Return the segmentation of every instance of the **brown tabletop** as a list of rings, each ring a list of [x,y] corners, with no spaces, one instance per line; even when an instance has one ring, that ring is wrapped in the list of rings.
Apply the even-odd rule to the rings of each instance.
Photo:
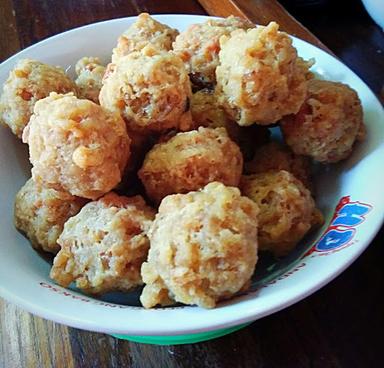
[[[107,335],[78,330],[38,318],[0,299],[0,367],[221,367],[382,367],[382,344],[384,340],[384,304],[383,300],[384,282],[382,262],[384,258],[383,243],[384,230],[382,229],[370,246],[358,260],[338,278],[310,297],[285,310],[255,322],[243,330],[212,341],[192,345],[174,346],[156,346],[133,343],[116,339]],[[292,17],[275,1],[252,0],[224,1],[217,0],[201,1],[204,8],[195,0],[160,0],[156,1],[126,0],[44,0],[0,0],[0,61],[21,49],[57,33],[92,22],[137,14],[143,11],[154,13],[175,13],[206,14],[205,10],[220,15],[225,15],[229,12],[243,13],[259,23],[274,19],[280,23],[283,29],[331,50],[367,82],[376,94],[380,94],[384,81],[384,36],[382,31],[371,21],[358,0],[330,2],[325,7],[311,8],[294,7],[291,3],[304,3],[299,1],[282,1],[291,11],[318,39]]]

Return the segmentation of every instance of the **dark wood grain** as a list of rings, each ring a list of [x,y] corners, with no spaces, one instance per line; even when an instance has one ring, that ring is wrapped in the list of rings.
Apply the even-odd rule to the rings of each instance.
[[[14,7],[16,14],[18,32],[22,49],[23,48],[45,38],[72,28],[99,21],[116,18],[136,15],[142,12],[155,13],[153,14],[168,13],[204,14],[204,11],[198,3],[194,1],[185,1],[163,0],[159,1],[129,0],[111,0],[107,1],[95,0],[65,0],[61,1],[53,0],[14,0]]]
[[[0,368],[39,367],[86,367],[136,367],[140,368],[163,367],[279,367],[322,367],[381,367],[384,324],[384,271],[382,266],[384,230],[382,230],[364,254],[346,271],[334,281],[307,299],[285,310],[258,321],[243,330],[216,340],[192,345],[172,346],[149,346],[116,339],[108,335],[88,332],[60,325],[31,315],[0,299]],[[14,52],[49,36],[77,26],[102,20],[137,14],[142,11],[154,13],[187,13],[204,14],[204,9],[194,0],[177,1],[91,0],[14,0],[1,0],[0,5],[0,61]],[[364,78],[376,93],[380,93],[384,79],[383,55],[384,51],[384,35],[368,17],[357,1],[349,2],[349,7],[344,9],[348,17],[340,21],[341,10],[331,13],[335,8],[320,8],[313,12],[289,6],[292,13],[311,30],[344,61]],[[290,34],[296,31],[290,28],[290,16],[281,8],[272,15],[267,1],[249,0],[249,4],[256,2],[266,7],[257,17],[266,17],[257,23],[267,23],[273,16]],[[300,29],[310,38],[308,31]],[[246,2],[237,1],[247,7]]]
[[[20,49],[19,39],[18,35],[18,31],[16,28],[16,20],[12,2],[11,0],[2,0],[0,3],[0,27],[1,33],[0,42],[0,52],[1,54],[0,59],[9,57]]]
[[[0,299],[0,367],[8,368],[19,367],[63,367],[70,368],[74,367],[72,356],[73,356],[69,338],[68,327],[35,317],[8,303]]]
[[[327,1],[325,6],[312,8],[294,6],[292,0],[281,0],[301,23],[306,24],[311,32],[315,33],[321,41],[337,54],[340,59],[353,70],[379,95],[384,83],[384,42],[383,31],[373,22],[364,8],[360,0],[347,0]]]

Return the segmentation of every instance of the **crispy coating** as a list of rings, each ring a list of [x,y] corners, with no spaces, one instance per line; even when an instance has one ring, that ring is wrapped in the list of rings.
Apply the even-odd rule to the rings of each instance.
[[[30,160],[33,166],[32,171],[32,177],[37,182],[54,189],[67,191],[74,195],[92,199],[96,199],[112,189],[119,183],[130,153],[130,140],[127,134],[125,124],[121,117],[105,110],[98,105],[88,100],[77,99],[73,94],[59,95],[51,92],[50,96],[36,103],[33,114],[29,123],[23,134],[23,141],[29,143]]]
[[[112,192],[97,201],[91,202],[84,206],[78,215],[71,218],[65,223],[63,232],[58,240],[61,249],[55,258],[50,277],[62,286],[66,287],[75,281],[78,288],[89,294],[100,294],[112,291],[127,291],[142,284],[140,273],[141,264],[146,260],[149,245],[149,241],[146,234],[155,214],[153,210],[147,206],[141,196],[129,197],[119,196]]]
[[[307,155],[320,162],[327,163],[334,163],[346,158],[351,154],[355,140],[363,140],[365,135],[365,127],[363,121],[363,113],[361,103],[356,91],[344,84],[340,83],[322,80],[310,80],[308,83],[308,95],[299,112],[295,115],[285,117],[281,123],[281,126],[286,142],[296,154]]]
[[[28,238],[35,249],[42,250],[56,254],[61,247],[57,244],[57,240],[63,229],[64,223],[71,217],[77,214],[86,202],[86,200],[78,197],[73,196],[69,193],[45,188],[37,184],[30,178],[16,195],[14,207],[14,220],[16,228],[24,233]]]
[[[157,51],[152,46],[148,46],[139,52],[134,52],[120,58],[118,63],[109,67],[99,97],[101,105],[112,111],[120,113],[126,122],[129,130],[139,131],[143,133],[166,131],[168,129],[175,128],[184,130],[191,125],[191,115],[189,109],[189,100],[191,96],[191,88],[188,75],[180,58],[170,53]]]
[[[112,63],[116,63],[122,57],[134,51],[139,51],[149,44],[153,47],[161,51],[168,51],[172,49],[172,44],[179,32],[175,29],[170,28],[170,27],[155,20],[148,13],[141,13],[133,24],[119,37],[117,45],[113,50],[112,59]]]
[[[267,27],[259,26],[248,31],[240,30],[233,32],[230,37],[224,36],[220,39],[221,50],[219,54],[220,64],[216,69],[217,87],[217,92],[220,96],[220,101],[226,110],[238,124],[244,126],[253,124],[268,125],[276,122],[284,116],[298,111],[306,96],[306,82],[309,64],[299,58],[290,38],[286,33],[278,31],[279,27],[277,23],[271,22]]]
[[[78,88],[79,94],[78,93],[79,98],[88,99],[96,103],[99,103],[99,98],[98,98],[102,84],[102,80],[106,70],[106,66],[103,66],[99,58],[95,57],[83,57],[77,62],[75,67],[77,76],[75,82]]]
[[[245,172],[248,174],[254,174],[272,171],[277,171],[284,170],[289,172],[292,174],[304,184],[307,189],[311,190],[312,186],[310,161],[308,157],[294,154],[289,147],[275,142],[271,142],[260,147],[255,153],[253,159],[245,164]]]
[[[231,297],[239,291],[247,288],[257,261],[257,222],[258,208],[254,202],[242,196],[237,188],[227,187],[220,183],[214,181],[200,191],[168,196],[163,200],[149,233],[151,245],[147,262],[143,264],[141,271],[145,287],[140,298],[144,308],[150,308],[158,304],[169,304],[172,300],[188,304],[196,304],[205,308],[213,308],[218,301]]]
[[[175,193],[186,193],[193,190],[198,190],[210,182],[218,181],[230,186],[237,186],[241,176],[243,162],[242,155],[239,148],[228,136],[224,128],[211,129],[201,127],[197,130],[178,134],[163,143],[156,144],[147,154],[142,167],[139,171],[139,176],[145,187],[148,197],[157,204],[166,196]]]
[[[193,93],[191,100],[191,111],[193,123],[195,127],[201,126],[213,128],[222,127],[226,129],[230,138],[239,145],[245,161],[250,160],[253,156],[256,148],[265,143],[268,142],[270,134],[268,128],[256,125],[249,127],[241,127],[227,115],[223,108],[219,105],[217,97],[213,90],[203,89]]]
[[[192,95],[190,103],[192,118],[195,126],[197,127],[201,126],[213,128],[222,127],[226,128],[228,133],[230,134],[231,129],[236,129],[236,132],[240,127],[235,126],[235,128],[232,128],[233,121],[227,115],[222,107],[218,104],[217,97],[213,91],[208,89],[203,89],[196,92]]]
[[[323,221],[320,211],[315,208],[315,203],[310,193],[299,180],[294,177],[291,173],[281,170],[243,176],[240,185],[243,194],[255,201],[259,207],[260,211],[258,219],[259,223],[258,233],[259,249],[272,251],[276,256],[283,256],[289,253],[313,226],[321,224]]]
[[[187,30],[178,35],[173,45],[173,49],[176,54],[181,57],[185,64],[188,72],[193,76],[192,81],[198,79],[205,84],[211,85],[216,83],[215,70],[219,63],[218,55],[220,50],[219,38],[224,35],[229,36],[231,32],[237,29],[246,29],[254,27],[253,24],[243,19],[232,16],[224,19],[214,20],[211,19],[203,23],[190,25]]]
[[[29,59],[22,59],[16,64],[15,68],[11,71],[7,80],[3,86],[3,91],[0,97],[0,121],[8,126],[14,134],[21,138],[23,130],[28,123],[33,111],[34,106],[37,101],[48,96],[50,92],[54,91],[59,93],[76,92],[76,86],[72,80],[67,76],[62,68],[45,64],[41,62]]]

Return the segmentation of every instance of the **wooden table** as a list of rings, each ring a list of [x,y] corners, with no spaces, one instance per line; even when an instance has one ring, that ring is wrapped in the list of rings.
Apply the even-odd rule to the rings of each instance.
[[[382,229],[367,251],[346,271],[329,285],[305,300],[283,311],[267,317],[236,333],[213,341],[192,345],[159,347],[132,343],[115,339],[107,335],[77,330],[35,317],[0,299],[0,368],[36,367],[257,367],[383,367],[382,350],[384,323],[384,304],[383,300],[384,282],[382,262],[384,258]],[[68,29],[96,21],[138,14],[143,11],[154,13],[182,13],[205,14],[205,10],[194,0],[165,0],[161,1],[119,0],[104,1],[100,0],[0,0],[0,60],[31,44]],[[308,12],[291,8],[297,17],[310,29],[337,55],[354,70],[379,94],[384,81],[384,37],[382,31],[370,20],[357,0],[343,7],[331,5],[327,8]],[[280,23],[283,29],[319,44],[309,32],[288,15],[286,11],[273,1],[239,0],[237,11],[244,11],[263,24],[272,16]],[[207,10],[212,5],[218,5],[221,12],[227,11],[221,1],[204,1]],[[258,11],[248,11],[252,4],[257,6]],[[343,6],[348,2],[337,2]]]

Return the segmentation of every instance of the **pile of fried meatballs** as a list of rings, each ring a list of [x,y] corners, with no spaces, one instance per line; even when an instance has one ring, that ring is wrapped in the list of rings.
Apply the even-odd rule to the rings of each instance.
[[[182,33],[157,21],[147,14],[142,14],[118,39],[109,64],[104,66],[97,56],[84,57],[76,63],[76,80],[71,80],[61,68],[30,59],[20,60],[10,73],[0,97],[0,120],[28,145],[32,176],[16,195],[14,211],[15,226],[27,236],[35,249],[55,254],[50,277],[65,288],[72,283],[87,294],[96,295],[114,291],[126,292],[144,285],[140,299],[145,308],[182,303],[213,309],[218,302],[248,289],[260,251],[268,251],[278,258],[287,255],[309,231],[323,224],[323,217],[314,200],[315,190],[311,175],[313,163],[330,164],[347,158],[365,133],[361,103],[356,92],[346,84],[316,79],[309,69],[315,61],[306,61],[299,57],[290,37],[274,21],[266,26],[256,26],[242,19],[232,17],[192,25]],[[283,140],[271,139],[270,127],[281,129]]]

